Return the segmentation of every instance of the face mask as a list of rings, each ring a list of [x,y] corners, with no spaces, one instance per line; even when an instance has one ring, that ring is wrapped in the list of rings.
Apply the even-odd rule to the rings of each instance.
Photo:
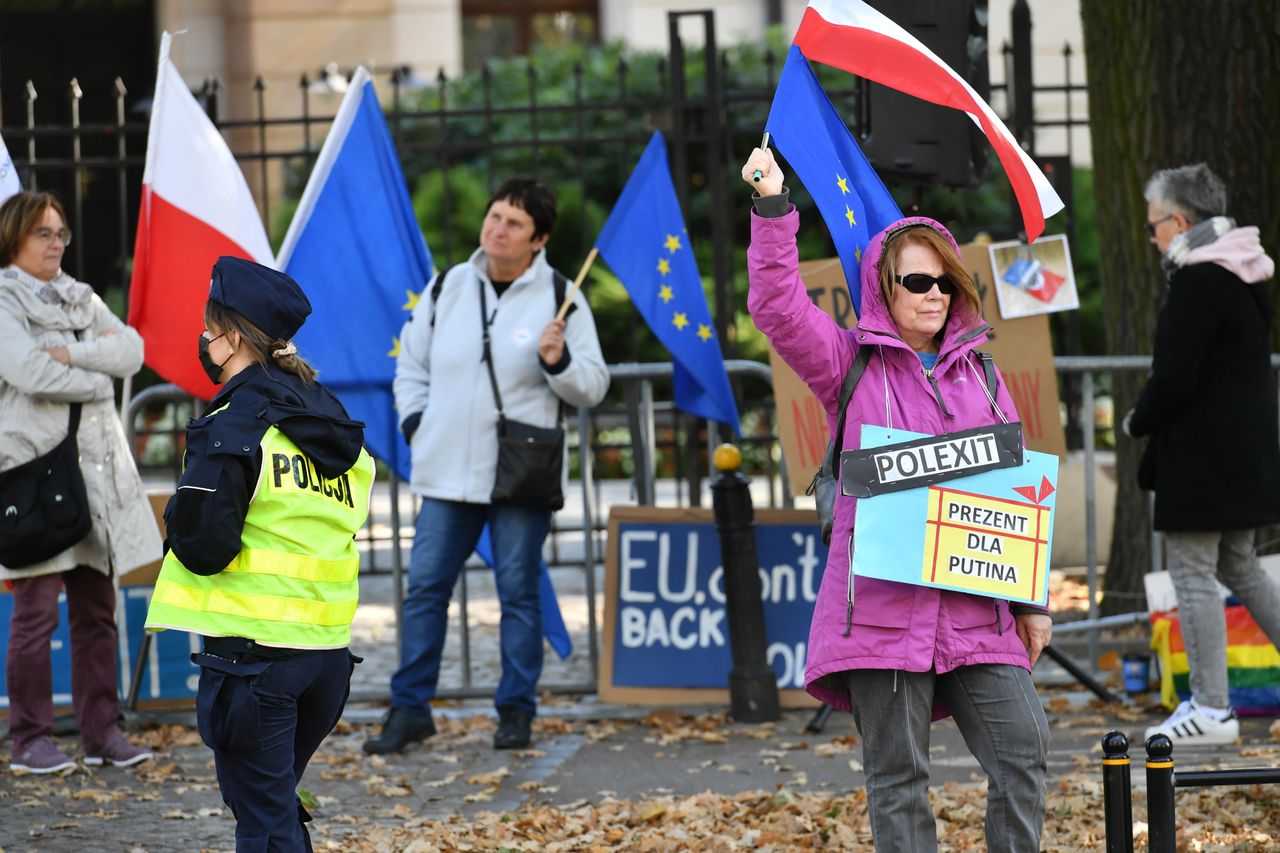
[[[213,384],[221,384],[220,378],[223,367],[230,358],[231,354],[220,364],[214,362],[208,351],[212,342],[225,335],[225,332],[212,339],[207,339],[202,332],[199,337],[198,349],[199,353],[199,361],[202,368]]]

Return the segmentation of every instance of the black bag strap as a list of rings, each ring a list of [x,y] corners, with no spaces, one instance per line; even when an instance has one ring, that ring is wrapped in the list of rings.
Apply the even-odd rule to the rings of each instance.
[[[975,350],[974,353],[980,360],[982,364],[984,378],[989,392],[993,400],[996,396],[997,388],[997,382],[993,356],[989,353]]]
[[[431,329],[434,329],[435,321],[435,312],[434,308],[439,296],[442,291],[445,280],[448,275],[456,265],[452,265],[439,272],[433,282],[430,289],[430,299],[432,307],[432,314],[429,325]]]
[[[77,436],[81,415],[82,403],[76,402],[71,404],[69,415],[68,438],[73,444],[77,444]]]
[[[870,346],[861,346],[850,367],[843,381],[838,399],[839,413],[836,432],[831,439],[821,468],[810,488],[811,494],[819,476],[837,477],[837,463],[843,448],[843,435],[846,423],[847,410],[851,397],[867,367],[872,353]]]
[[[483,359],[486,364],[497,409],[500,430],[505,421],[505,414],[492,361],[490,341],[489,322],[487,307],[486,282],[482,279],[477,278],[478,285],[480,290],[480,297],[483,349]]]

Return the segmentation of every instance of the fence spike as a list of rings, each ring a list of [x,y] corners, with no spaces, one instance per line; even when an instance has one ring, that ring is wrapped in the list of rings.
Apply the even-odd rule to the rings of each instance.
[[[300,75],[299,85],[301,89],[306,90],[310,84],[310,79],[305,71]]]
[[[254,91],[260,93],[265,91],[266,85],[262,75],[257,75],[253,87]]]
[[[127,89],[121,77],[117,76],[114,80],[114,86],[117,96],[123,96],[127,94]]]
[[[28,79],[26,83],[26,92],[28,101],[31,102],[37,99],[38,95],[32,80]]]
[[[73,77],[70,81],[69,87],[71,96],[74,100],[78,100],[83,97],[83,93],[77,78]]]

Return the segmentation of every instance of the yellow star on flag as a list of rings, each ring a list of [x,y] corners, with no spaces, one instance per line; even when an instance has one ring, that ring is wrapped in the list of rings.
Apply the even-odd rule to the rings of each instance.
[[[415,293],[409,290],[406,290],[407,299],[406,303],[402,306],[402,310],[413,312],[421,297],[420,293]]]
[[[846,204],[846,217],[851,227],[856,225],[855,215],[851,208]]]
[[[683,330],[689,323],[686,313],[676,312],[672,321],[678,330]]]
[[[705,324],[699,324],[697,333],[698,337],[704,341],[708,341],[714,336],[709,326]]]
[[[669,261],[664,258],[659,260],[657,268],[660,273],[665,276],[669,273],[671,269]]]
[[[837,184],[842,193],[847,195],[850,191],[847,184],[847,179],[837,174],[836,179]]]
[[[387,354],[388,357],[397,357],[400,353],[400,342],[398,337],[393,337],[393,342],[391,350]]]
[[[671,301],[674,296],[673,289],[669,286],[665,284],[661,286],[659,293],[660,298],[666,303]]]
[[[856,245],[855,250],[855,256],[856,262],[860,264],[861,258],[861,247]]]
[[[678,236],[669,234],[664,242],[664,246],[669,252],[673,253],[683,247]]]

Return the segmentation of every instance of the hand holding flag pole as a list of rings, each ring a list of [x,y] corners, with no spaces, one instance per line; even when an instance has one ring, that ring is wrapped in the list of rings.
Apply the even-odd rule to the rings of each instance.
[[[764,131],[760,147],[763,151],[768,148],[770,140],[770,131]],[[761,170],[758,169],[753,172],[752,177],[753,181],[758,183],[762,179],[763,175]]]
[[[576,293],[580,288],[590,268],[598,255],[598,249],[593,246],[566,296],[555,317],[558,320],[563,320],[566,315]]]

